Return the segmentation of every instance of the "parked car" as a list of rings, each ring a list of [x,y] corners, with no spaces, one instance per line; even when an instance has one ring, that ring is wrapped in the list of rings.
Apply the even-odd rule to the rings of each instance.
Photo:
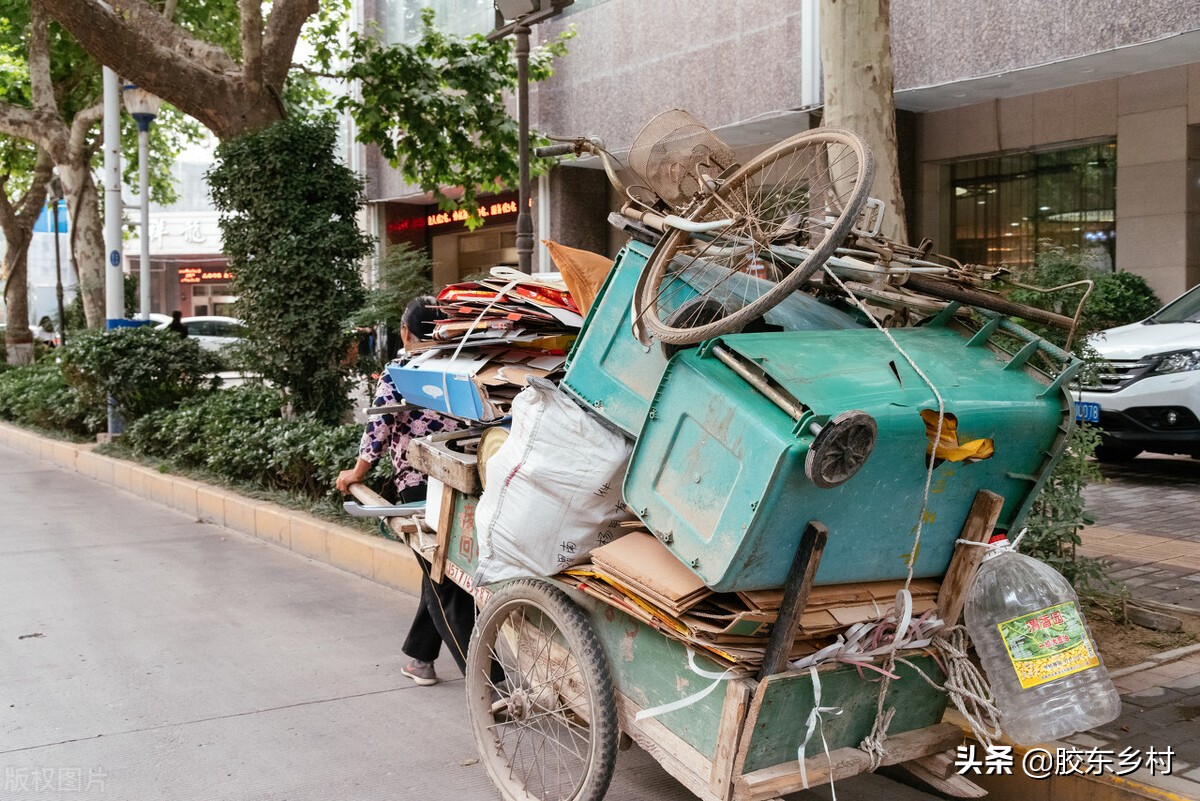
[[[242,341],[245,329],[243,323],[235,318],[219,316],[195,316],[193,317],[183,317],[181,321],[187,327],[189,337],[195,338],[202,348],[215,351]],[[166,329],[170,322],[169,317],[167,322],[156,325],[157,329]]]
[[[1100,332],[1088,340],[1106,361],[1098,375],[1084,386],[1076,403],[1077,419],[1098,424],[1104,437],[1096,455],[1101,461],[1127,461],[1144,451],[1166,454],[1187,454],[1200,458],[1200,285],[1195,286],[1145,320]]]

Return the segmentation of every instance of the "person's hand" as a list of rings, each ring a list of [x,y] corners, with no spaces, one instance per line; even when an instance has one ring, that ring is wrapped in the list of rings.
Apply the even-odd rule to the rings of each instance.
[[[344,493],[348,493],[350,484],[360,483],[365,479],[367,471],[360,467],[361,463],[350,469],[341,471],[336,478],[335,485],[336,489]]]

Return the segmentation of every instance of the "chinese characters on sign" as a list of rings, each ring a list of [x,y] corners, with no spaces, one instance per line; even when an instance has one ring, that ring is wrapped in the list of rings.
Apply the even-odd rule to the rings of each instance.
[[[178,268],[178,272],[180,284],[227,283],[232,280],[233,276],[229,271],[212,267],[187,266]]]
[[[469,216],[467,211],[460,209],[448,212],[438,212],[428,215],[426,222],[428,227],[435,227],[448,224],[465,222]],[[478,210],[478,215],[483,218],[508,214],[516,214],[518,210],[517,201],[513,200],[481,205]]]

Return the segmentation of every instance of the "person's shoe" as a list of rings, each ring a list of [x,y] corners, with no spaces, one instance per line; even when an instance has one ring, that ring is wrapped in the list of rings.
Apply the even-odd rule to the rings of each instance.
[[[433,663],[414,659],[406,666],[402,668],[402,673],[407,676],[420,686],[432,686],[439,682]]]

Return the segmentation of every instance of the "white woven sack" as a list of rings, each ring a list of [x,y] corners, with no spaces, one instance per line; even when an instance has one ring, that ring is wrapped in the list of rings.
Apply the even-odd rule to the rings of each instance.
[[[511,434],[486,464],[486,488],[476,509],[476,527],[481,559],[474,579],[475,587],[523,576],[550,576],[587,559],[592,549],[620,535],[620,523],[631,518],[622,501],[621,489],[632,447],[623,435],[607,428],[545,379],[531,379],[528,386],[513,401]]]

